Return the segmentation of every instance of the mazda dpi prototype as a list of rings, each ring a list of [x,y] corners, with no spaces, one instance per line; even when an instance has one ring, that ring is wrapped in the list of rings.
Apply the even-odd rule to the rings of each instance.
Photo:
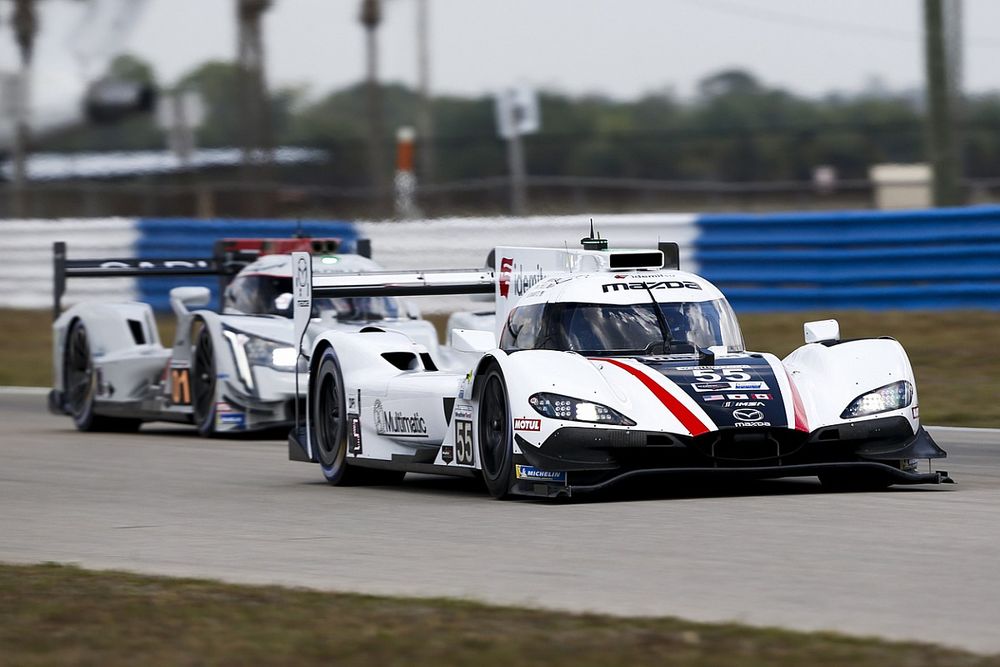
[[[438,369],[426,348],[389,324],[356,332],[324,331],[306,350],[310,372],[305,423],[291,432],[289,458],[318,463],[330,484],[399,480],[408,471],[482,477],[491,495],[563,496],[597,489],[637,475],[715,473],[763,478],[815,476],[832,488],[881,488],[889,485],[951,482],[944,471],[931,471],[931,460],[946,456],[920,424],[916,386],[908,357],[898,342],[889,338],[842,340],[835,320],[805,324],[805,344],[785,358],[746,350],[736,318],[722,293],[705,279],[664,262],[664,250],[610,250],[598,239],[584,239],[584,249],[495,248],[498,270],[308,275],[309,255],[299,254],[295,301],[298,332],[305,332],[312,298],[494,292],[497,331],[453,330],[451,336],[453,357],[465,360],[459,372]]]

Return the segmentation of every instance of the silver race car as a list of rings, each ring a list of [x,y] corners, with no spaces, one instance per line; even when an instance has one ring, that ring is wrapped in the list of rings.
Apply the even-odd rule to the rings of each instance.
[[[52,412],[69,415],[78,429],[85,431],[131,431],[148,421],[192,423],[202,435],[286,428],[293,423],[296,411],[296,356],[292,319],[292,271],[289,251],[307,249],[314,253],[314,270],[317,275],[376,270],[381,268],[366,256],[329,252],[339,246],[336,239],[284,239],[276,240],[238,240],[236,252],[217,253],[212,259],[131,259],[65,260],[65,244],[56,244],[56,317],[53,327],[53,386],[48,403]],[[176,287],[170,291],[170,306],[177,320],[173,347],[162,346],[151,306],[141,302],[83,302],[59,313],[59,302],[68,277],[219,275],[222,288],[222,313],[206,308],[212,295],[207,287]],[[422,319],[411,303],[395,297],[363,296],[315,300],[305,340],[324,330],[357,331],[376,324],[390,327],[425,345],[431,355],[437,355],[437,334],[432,324]]]

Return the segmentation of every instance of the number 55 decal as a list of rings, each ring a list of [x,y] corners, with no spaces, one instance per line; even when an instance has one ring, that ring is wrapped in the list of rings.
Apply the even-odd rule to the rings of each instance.
[[[751,375],[745,372],[743,368],[727,368],[721,369],[722,375],[707,369],[703,369],[693,370],[692,373],[698,381],[707,382],[716,382],[722,380],[726,380],[736,382],[742,382],[751,380]]]
[[[455,420],[455,445],[456,463],[463,465],[473,465],[474,461],[473,448],[472,422],[467,420]]]

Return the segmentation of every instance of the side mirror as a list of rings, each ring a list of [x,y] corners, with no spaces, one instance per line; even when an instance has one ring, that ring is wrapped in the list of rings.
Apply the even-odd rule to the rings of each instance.
[[[804,335],[805,343],[816,343],[840,340],[840,332],[838,320],[833,319],[809,322],[804,324]]]
[[[496,348],[496,342],[493,332],[489,331],[458,329],[452,329],[451,334],[452,348],[459,352],[480,353],[487,352]]]
[[[211,299],[211,292],[209,288],[199,286],[176,287],[170,290],[169,296],[171,307],[177,316],[186,315],[191,307],[197,308],[207,306]]]

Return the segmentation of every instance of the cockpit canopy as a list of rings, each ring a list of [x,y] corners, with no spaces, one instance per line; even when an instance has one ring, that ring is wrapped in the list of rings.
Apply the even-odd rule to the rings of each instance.
[[[744,350],[743,339],[735,316],[724,297],[705,301],[617,303],[554,302],[519,305],[512,311],[501,334],[500,347],[506,351],[541,349],[572,351],[587,355],[690,354],[705,348],[721,346],[731,353]]]

